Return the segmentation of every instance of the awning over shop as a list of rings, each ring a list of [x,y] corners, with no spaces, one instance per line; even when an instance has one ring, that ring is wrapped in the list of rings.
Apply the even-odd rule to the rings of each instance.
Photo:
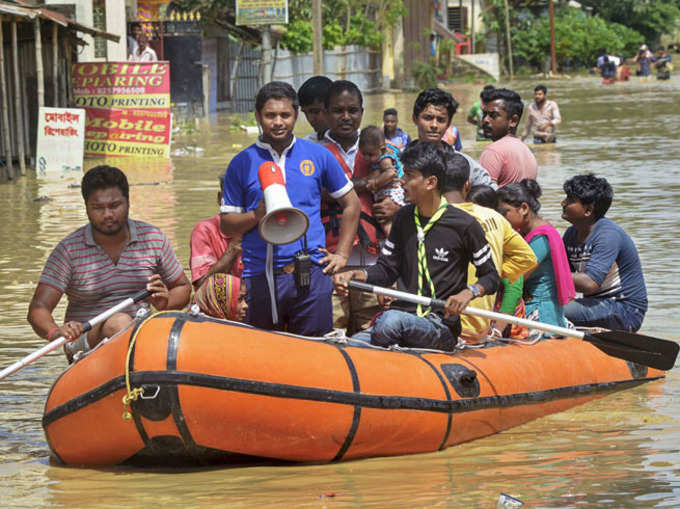
[[[10,1],[0,0],[0,14],[33,19],[37,17],[49,20],[65,27],[70,27],[78,31],[97,37],[101,37],[114,42],[119,42],[120,36],[90,27],[82,24],[58,12],[48,9],[43,6],[32,5],[27,2],[20,0],[16,0]]]

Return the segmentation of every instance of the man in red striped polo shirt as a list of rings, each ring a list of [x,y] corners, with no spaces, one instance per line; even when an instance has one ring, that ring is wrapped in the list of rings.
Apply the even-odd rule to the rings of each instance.
[[[123,312],[116,313],[83,335],[82,324],[146,287],[151,292],[150,303],[159,310],[184,308],[189,300],[191,285],[167,238],[158,228],[143,222],[129,219],[129,187],[125,174],[117,168],[103,165],[90,169],[83,178],[81,188],[86,207],[89,223],[64,238],[51,253],[46,263],[29,307],[28,320],[36,333],[50,341],[62,336],[72,340],[65,348],[69,361],[77,351],[86,351],[99,343],[103,338],[112,336],[130,323],[140,304],[132,305]],[[69,297],[63,325],[58,326],[51,314],[64,293]]]

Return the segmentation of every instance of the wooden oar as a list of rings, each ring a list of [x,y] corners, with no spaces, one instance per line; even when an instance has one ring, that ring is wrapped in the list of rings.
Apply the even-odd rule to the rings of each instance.
[[[27,356],[0,371],[0,380],[1,380],[25,367],[46,354],[62,346],[69,341],[66,337],[61,336]],[[128,298],[106,311],[100,314],[83,324],[83,333],[91,330],[93,326],[105,320],[114,314],[135,303],[148,297],[152,293],[145,289]]]
[[[522,326],[568,337],[578,338],[591,343],[609,355],[661,370],[670,370],[674,366],[680,347],[678,343],[671,341],[629,332],[615,330],[593,333],[588,333],[504,314],[470,307],[466,307],[463,313],[490,319],[500,320]],[[444,309],[445,301],[372,285],[356,281],[349,281],[349,287],[365,292],[374,293],[409,302]]]

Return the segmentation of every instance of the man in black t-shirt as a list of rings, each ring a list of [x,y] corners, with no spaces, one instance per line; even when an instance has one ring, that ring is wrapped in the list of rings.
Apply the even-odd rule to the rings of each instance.
[[[495,292],[500,282],[484,232],[478,222],[469,214],[448,204],[441,194],[445,179],[445,164],[442,149],[431,143],[422,143],[409,146],[402,155],[405,174],[403,182],[406,198],[412,204],[402,207],[395,216],[393,227],[376,263],[365,270],[355,270],[335,275],[334,282],[338,295],[348,294],[348,283],[351,279],[381,286],[390,286],[400,277],[407,292],[446,300],[445,312],[440,315],[436,310],[401,301],[392,302],[390,309],[379,316],[370,332],[370,343],[381,346],[398,345],[409,347],[454,350],[461,328],[459,315],[473,298]],[[476,266],[477,284],[467,285],[468,263]]]

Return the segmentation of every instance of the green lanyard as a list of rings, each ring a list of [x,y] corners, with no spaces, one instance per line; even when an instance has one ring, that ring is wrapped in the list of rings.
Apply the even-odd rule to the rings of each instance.
[[[419,211],[417,205],[414,210],[414,217],[417,230],[418,247],[417,248],[418,272],[418,290],[417,295],[423,296],[423,278],[429,286],[430,294],[432,298],[436,297],[434,285],[430,275],[427,263],[427,258],[425,246],[425,235],[441,217],[448,207],[448,202],[442,195],[439,207],[433,216],[429,220],[423,229],[419,219]],[[421,304],[417,304],[417,316],[422,317],[426,316],[431,310],[429,307],[423,311]]]

